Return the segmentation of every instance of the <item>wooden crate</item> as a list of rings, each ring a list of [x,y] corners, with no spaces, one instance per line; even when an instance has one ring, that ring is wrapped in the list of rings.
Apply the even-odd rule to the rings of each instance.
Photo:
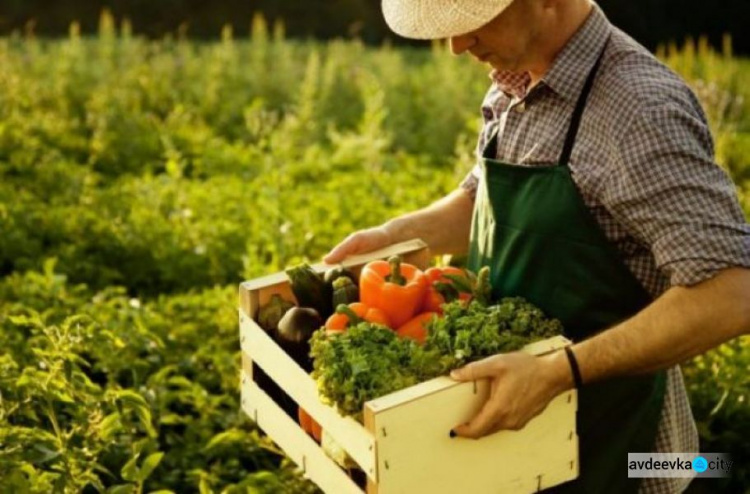
[[[463,492],[475,493],[534,492],[574,479],[578,474],[578,440],[575,423],[577,404],[576,391],[569,391],[555,398],[544,411],[519,431],[502,431],[478,440],[448,437],[451,428],[470,419],[477,413],[489,394],[489,380],[459,383],[447,377],[440,377],[365,403],[364,426],[351,418],[342,416],[319,400],[315,382],[254,321],[258,308],[277,292],[290,301],[295,301],[284,272],[242,283],[240,287],[240,334],[242,353],[242,408],[286,453],[303,471],[305,475],[327,493],[363,493],[356,483],[253,380],[253,362],[265,372],[317,421],[336,443],[341,446],[367,475],[367,493],[383,494],[429,492],[433,494]],[[343,264],[356,272],[368,261],[400,254],[406,261],[425,268],[431,257],[423,241],[413,240],[365,255],[349,257]],[[523,351],[539,355],[561,348],[571,343],[563,337],[556,337],[526,346]],[[330,266],[319,264],[312,267],[321,272]]]

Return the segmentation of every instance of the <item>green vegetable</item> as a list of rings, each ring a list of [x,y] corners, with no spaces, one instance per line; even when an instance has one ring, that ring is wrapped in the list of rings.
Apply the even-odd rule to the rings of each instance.
[[[300,307],[307,307],[315,309],[324,320],[330,316],[333,312],[332,293],[332,289],[331,285],[326,283],[323,278],[310,267],[306,262],[297,266],[287,269],[286,273],[290,281],[291,289],[295,296]]]
[[[416,384],[422,381],[426,375],[434,376],[439,367],[439,359],[426,359],[423,352],[415,342],[409,339],[400,339],[393,330],[366,322],[350,326],[346,332],[337,334],[329,334],[325,331],[316,331],[311,340],[311,353],[314,359],[314,368],[312,375],[317,382],[320,393],[329,403],[334,404],[342,414],[350,415],[361,421],[363,404],[367,401]],[[434,369],[424,369],[425,375],[417,371],[428,361],[433,362]]]
[[[425,348],[436,350],[439,354],[449,356],[453,360],[452,367],[459,367],[471,361],[481,359],[499,353],[515,351],[532,342],[562,334],[563,330],[562,324],[558,320],[546,318],[540,309],[521,298],[503,298],[497,305],[485,306],[479,301],[473,300],[467,305],[458,301],[444,305],[444,317],[431,321],[428,325],[428,335]]]
[[[293,303],[284,299],[279,294],[273,294],[270,301],[258,310],[258,324],[270,335],[275,338],[279,322],[287,311],[294,307]]]
[[[347,305],[359,301],[359,290],[356,284],[348,277],[343,276],[336,279],[333,283],[333,306],[337,307],[341,304]]]
[[[311,308],[293,307],[283,317],[279,323],[278,327],[277,340],[282,348],[308,373],[312,370],[312,363],[310,359],[310,338],[315,331],[323,326],[323,320],[316,310]]]
[[[352,271],[342,266],[338,266],[329,269],[325,272],[324,277],[325,282],[331,285],[338,279],[345,277],[349,279],[356,285],[357,281],[356,277]]]
[[[492,297],[492,290],[490,282],[490,274],[489,267],[485,266],[479,270],[473,291],[473,299],[485,306],[490,305]]]

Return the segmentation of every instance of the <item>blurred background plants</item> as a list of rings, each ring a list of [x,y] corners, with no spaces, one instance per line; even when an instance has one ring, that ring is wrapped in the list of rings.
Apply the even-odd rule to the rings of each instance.
[[[0,492],[300,492],[315,491],[239,411],[236,286],[239,281],[274,272],[300,260],[316,260],[347,233],[425,205],[454,188],[470,167],[479,118],[478,106],[487,85],[486,69],[467,60],[450,56],[439,42],[430,49],[367,47],[358,41],[304,42],[285,40],[283,25],[255,16],[251,39],[236,39],[228,26],[217,42],[192,42],[183,37],[148,40],[133,35],[131,26],[103,13],[97,37],[84,37],[74,23],[67,38],[53,41],[15,35],[0,40],[0,292]],[[717,159],[734,180],[750,218],[750,111],[748,107],[750,62],[733,56],[728,37],[717,51],[704,40],[661,48],[660,57],[687,78],[705,105],[716,140]],[[705,451],[730,452],[738,462],[735,475],[724,483],[726,490],[750,489],[749,342],[745,337],[697,359],[684,368]]]

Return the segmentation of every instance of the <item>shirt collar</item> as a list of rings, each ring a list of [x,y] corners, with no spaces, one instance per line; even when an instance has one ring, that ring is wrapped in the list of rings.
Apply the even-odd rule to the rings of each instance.
[[[609,36],[611,29],[611,25],[602,10],[594,2],[591,14],[584,23],[563,48],[555,59],[552,65],[540,82],[568,101],[575,103],[582,89],[584,82]],[[526,95],[530,78],[528,73],[492,70],[490,77],[500,90],[519,99],[523,99]]]
[[[501,71],[494,69],[490,74],[490,78],[501,91],[518,99],[522,99],[525,97],[528,86],[530,82],[530,75],[526,72],[521,73],[509,71]]]

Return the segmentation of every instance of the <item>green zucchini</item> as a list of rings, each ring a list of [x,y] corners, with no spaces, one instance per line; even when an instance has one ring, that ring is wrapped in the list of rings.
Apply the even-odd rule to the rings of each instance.
[[[343,276],[336,279],[333,283],[333,306],[337,307],[341,304],[347,305],[359,301],[359,292],[358,288],[351,279],[345,276]]]

